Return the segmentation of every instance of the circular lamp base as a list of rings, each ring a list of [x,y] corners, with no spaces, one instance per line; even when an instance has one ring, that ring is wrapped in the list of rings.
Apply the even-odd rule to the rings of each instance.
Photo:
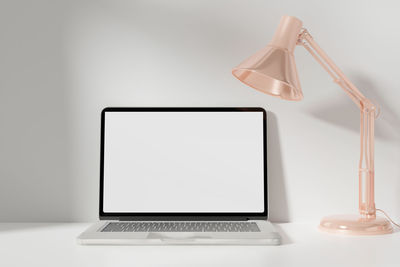
[[[383,217],[376,216],[376,218],[366,218],[359,215],[336,215],[324,217],[321,221],[319,228],[323,231],[333,233],[347,234],[354,235],[376,235],[392,233],[393,229],[390,221]]]

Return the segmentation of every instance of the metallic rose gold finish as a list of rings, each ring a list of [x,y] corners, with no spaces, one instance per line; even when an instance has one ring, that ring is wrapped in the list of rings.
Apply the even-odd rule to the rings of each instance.
[[[302,22],[295,17],[283,16],[275,34],[270,44],[240,64],[232,70],[233,75],[246,84],[262,92],[288,100],[301,100],[303,96],[298,77],[293,54],[295,44],[301,45],[307,49],[313,56],[360,109],[361,145],[359,167],[359,211],[360,215],[346,216],[341,215],[326,217],[321,221],[320,229],[330,232],[352,234],[381,234],[393,232],[392,226],[386,218],[376,216],[374,196],[374,122],[378,111],[376,106],[361,93],[318,45],[306,29],[302,29]]]
[[[302,25],[301,21],[294,17],[284,16],[281,21],[277,30],[270,44],[265,47],[249,58],[244,61],[232,70],[232,74],[244,83],[251,87],[265,93],[287,100],[301,100],[303,97],[295,63],[293,52],[297,42]]]
[[[385,218],[378,216],[374,218],[367,218],[363,216],[359,215],[338,215],[334,216],[324,217],[321,221],[319,229],[326,232],[337,233],[355,235],[368,235],[387,234],[392,233],[393,229],[391,223]]]
[[[270,45],[285,49],[292,53],[293,53],[298,40],[299,34],[301,30],[303,25],[302,21],[295,17],[291,16],[283,16],[281,19],[277,29],[270,43]]]
[[[376,217],[376,213],[374,197],[374,124],[377,110],[376,106],[361,93],[355,86],[333,62],[314,40],[307,30],[303,30],[300,34],[298,43],[304,46],[328,72],[334,80],[349,96],[360,109],[360,150],[359,173],[359,214],[365,219],[372,219]],[[340,218],[328,217],[332,220],[332,225],[336,225],[333,222],[342,221]],[[388,228],[392,229],[390,223],[384,217],[379,220],[384,221],[389,225]],[[356,222],[350,222],[353,227],[359,221],[357,218]],[[323,223],[321,229],[330,224]],[[352,227],[348,227],[346,231],[351,231]],[[380,230],[375,233],[380,235]]]

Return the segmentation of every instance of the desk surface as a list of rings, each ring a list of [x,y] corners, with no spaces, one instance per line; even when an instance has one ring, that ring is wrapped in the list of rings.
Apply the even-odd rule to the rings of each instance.
[[[276,227],[283,237],[283,245],[279,246],[155,246],[81,246],[76,244],[76,237],[90,225],[85,223],[44,224],[20,223],[14,224],[4,223],[0,225],[0,266],[97,266],[199,266],[286,266],[381,266],[400,266],[400,231],[390,235],[376,236],[347,236],[327,234],[318,231],[315,224],[299,223],[276,224]]]

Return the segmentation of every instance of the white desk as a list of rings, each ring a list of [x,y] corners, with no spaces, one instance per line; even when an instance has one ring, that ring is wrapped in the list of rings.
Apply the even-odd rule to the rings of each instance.
[[[276,225],[283,237],[283,245],[274,247],[260,246],[81,246],[76,244],[76,236],[90,225],[89,224],[75,223],[63,224],[0,224],[0,266],[50,266],[54,267],[71,266],[113,266],[231,266],[247,266],[251,267],[262,266],[333,266],[337,267],[342,266],[400,266],[400,231],[390,235],[378,236],[348,236],[334,235],[322,233],[317,230],[315,224],[295,223]]]

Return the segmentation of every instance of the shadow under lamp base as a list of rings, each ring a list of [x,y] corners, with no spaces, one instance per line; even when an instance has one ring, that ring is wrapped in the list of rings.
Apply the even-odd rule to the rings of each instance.
[[[325,217],[321,221],[319,227],[320,230],[331,233],[337,233],[353,235],[373,235],[388,234],[394,232],[390,221],[383,217],[377,216],[373,218],[369,218],[358,215],[334,215]]]

